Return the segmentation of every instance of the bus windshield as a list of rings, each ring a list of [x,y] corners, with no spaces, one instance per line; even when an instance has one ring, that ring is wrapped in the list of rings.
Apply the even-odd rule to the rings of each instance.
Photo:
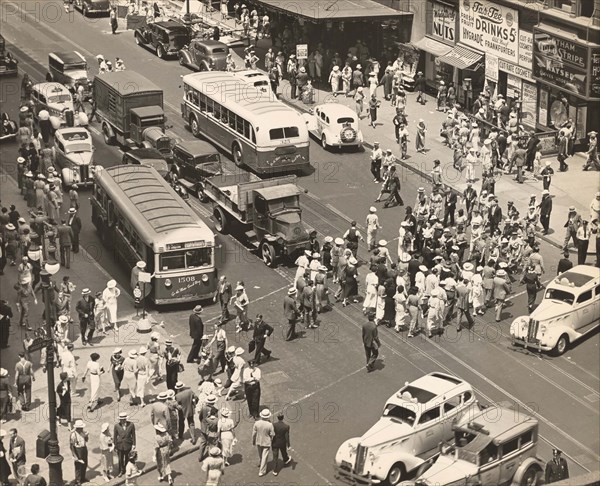
[[[161,271],[177,270],[195,268],[212,265],[212,248],[198,248],[196,249],[174,251],[160,254],[160,263],[159,267]]]

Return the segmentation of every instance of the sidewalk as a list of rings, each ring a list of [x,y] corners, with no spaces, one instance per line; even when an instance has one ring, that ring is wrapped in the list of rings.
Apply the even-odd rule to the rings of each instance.
[[[137,333],[135,308],[128,289],[121,289],[118,307],[119,332],[109,331],[106,336],[96,334],[93,339],[94,346],[81,346],[77,314],[73,307],[81,297],[81,290],[86,287],[90,288],[93,294],[104,289],[107,281],[112,278],[82,248],[79,254],[75,254],[69,270],[63,268],[52,278],[59,283],[66,274],[75,286],[71,315],[75,323],[69,330],[69,335],[75,346],[73,353],[76,357],[79,378],[76,395],[73,399],[73,421],[80,418],[86,423],[86,430],[89,434],[88,450],[89,454],[88,480],[96,484],[105,484],[101,476],[98,439],[102,422],[109,422],[112,430],[120,411],[128,412],[137,432],[137,446],[141,463],[145,463],[145,469],[152,468],[151,458],[154,452],[154,430],[150,422],[149,408],[129,407],[129,398],[126,393],[121,402],[117,402],[111,375],[107,373],[101,377],[100,397],[103,401],[102,405],[93,412],[86,411],[89,397],[89,381],[80,382],[91,352],[99,352],[101,365],[108,371],[110,355],[115,347],[121,347],[125,356],[132,349],[138,349],[149,341],[149,335]],[[40,464],[42,477],[48,478],[48,465],[44,458],[36,458],[36,439],[39,433],[49,429],[47,386],[46,374],[42,372],[39,352],[34,352],[31,357],[34,367],[35,380],[32,389],[32,406],[29,412],[18,411],[8,416],[2,427],[6,431],[14,427],[26,442],[27,471],[34,462]],[[14,308],[9,343],[10,347],[2,350],[0,361],[2,367],[9,371],[9,383],[14,384],[14,367],[18,359],[18,352],[22,351],[26,328],[19,327],[19,314],[16,310],[13,285],[17,280],[17,267],[7,265],[0,281],[0,290],[3,298]],[[19,194],[15,180],[3,173],[0,186],[3,204],[14,204],[21,215],[28,215],[24,198]],[[61,455],[65,458],[62,466],[65,485],[74,479],[74,465],[69,446],[69,429],[59,425],[58,434]],[[29,317],[30,326],[35,329],[40,326],[43,307],[41,295],[37,292],[38,305],[31,305]],[[197,379],[196,366],[188,366],[180,376],[181,380],[193,386]],[[164,339],[169,333],[150,316],[153,330],[161,333]],[[154,397],[167,386],[163,382],[151,393]],[[56,386],[59,382],[59,369],[55,369],[54,373]],[[176,342],[187,347],[185,340],[180,337]],[[118,484],[124,481],[114,480],[111,484]],[[189,446],[189,440],[183,446]],[[168,329],[173,333],[173,326]],[[186,351],[182,350],[185,359]]]

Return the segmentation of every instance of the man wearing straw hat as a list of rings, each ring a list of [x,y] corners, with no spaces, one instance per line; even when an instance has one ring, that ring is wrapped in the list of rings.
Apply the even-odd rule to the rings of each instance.
[[[70,446],[75,464],[75,484],[79,486],[87,482],[86,474],[88,463],[88,452],[87,443],[89,436],[87,432],[85,432],[85,424],[81,419],[77,419],[74,425],[74,429],[71,433],[70,440]]]
[[[122,477],[125,473],[126,468],[129,456],[132,450],[136,445],[136,433],[134,424],[128,421],[128,416],[126,412],[119,412],[119,422],[114,427],[114,446],[117,452],[119,469],[118,477]]]
[[[284,316],[288,321],[288,326],[286,332],[286,341],[291,341],[296,337],[296,333],[295,329],[297,320],[299,315],[296,298],[297,290],[293,287],[288,289],[287,295],[284,298],[283,304]]]
[[[252,435],[252,442],[257,448],[259,460],[259,477],[265,476],[267,473],[267,466],[270,450],[272,446],[272,440],[275,435],[274,427],[270,420],[271,418],[271,413],[269,409],[265,408],[260,413],[260,420],[258,420],[254,423]]]

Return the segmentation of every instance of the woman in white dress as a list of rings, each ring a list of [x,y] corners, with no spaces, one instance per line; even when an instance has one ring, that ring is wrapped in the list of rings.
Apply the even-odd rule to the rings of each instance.
[[[485,293],[483,287],[483,280],[481,272],[476,272],[473,276],[471,280],[472,288],[471,292],[474,312],[481,315],[484,313],[485,307]]]
[[[375,310],[376,310],[375,315],[375,324],[379,324],[384,317],[385,313],[385,305],[386,289],[384,285],[379,285],[377,289],[376,305]]]
[[[99,399],[100,379],[100,375],[104,373],[104,369],[100,365],[99,360],[101,356],[97,353],[92,353],[90,356],[90,360],[87,364],[85,372],[81,382],[85,382],[87,376],[90,375],[90,398],[87,407],[88,411],[93,411],[101,402]]]
[[[222,455],[224,460],[225,466],[229,466],[228,460],[233,454],[233,446],[235,445],[236,441],[234,430],[236,425],[231,417],[231,411],[225,407],[221,412],[221,417],[218,423],[218,429],[222,447]]]
[[[114,279],[107,282],[107,285],[102,294],[102,300],[104,301],[107,313],[108,321],[110,325],[114,326],[114,330],[118,331],[117,322],[118,298],[120,295],[120,291],[117,287],[117,283]]]
[[[373,266],[370,273],[368,273],[365,279],[365,284],[366,292],[365,297],[363,303],[363,313],[366,314],[369,309],[373,309],[376,307],[377,299],[377,294],[378,278],[375,272],[376,267]]]
[[[400,285],[397,287],[397,291],[394,296],[395,310],[395,331],[398,333],[405,324],[406,316],[406,301],[405,290],[404,286]]]

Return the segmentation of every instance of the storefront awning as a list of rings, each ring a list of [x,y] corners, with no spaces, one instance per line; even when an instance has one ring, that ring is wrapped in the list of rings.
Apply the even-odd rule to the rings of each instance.
[[[275,11],[287,15],[308,20],[319,23],[323,22],[356,21],[361,21],[373,19],[381,20],[398,18],[406,16],[412,16],[412,12],[399,11],[372,0],[312,0],[309,2],[290,2],[290,0],[255,0],[251,3],[257,4],[268,10]]]
[[[459,69],[467,69],[476,64],[482,62],[483,54],[479,53],[461,45],[456,45],[452,50],[445,55],[439,58],[439,61],[453,66]]]
[[[438,57],[444,56],[449,53],[453,48],[443,43],[428,37],[424,37],[418,41],[413,43],[414,46],[421,50],[434,55]]]

